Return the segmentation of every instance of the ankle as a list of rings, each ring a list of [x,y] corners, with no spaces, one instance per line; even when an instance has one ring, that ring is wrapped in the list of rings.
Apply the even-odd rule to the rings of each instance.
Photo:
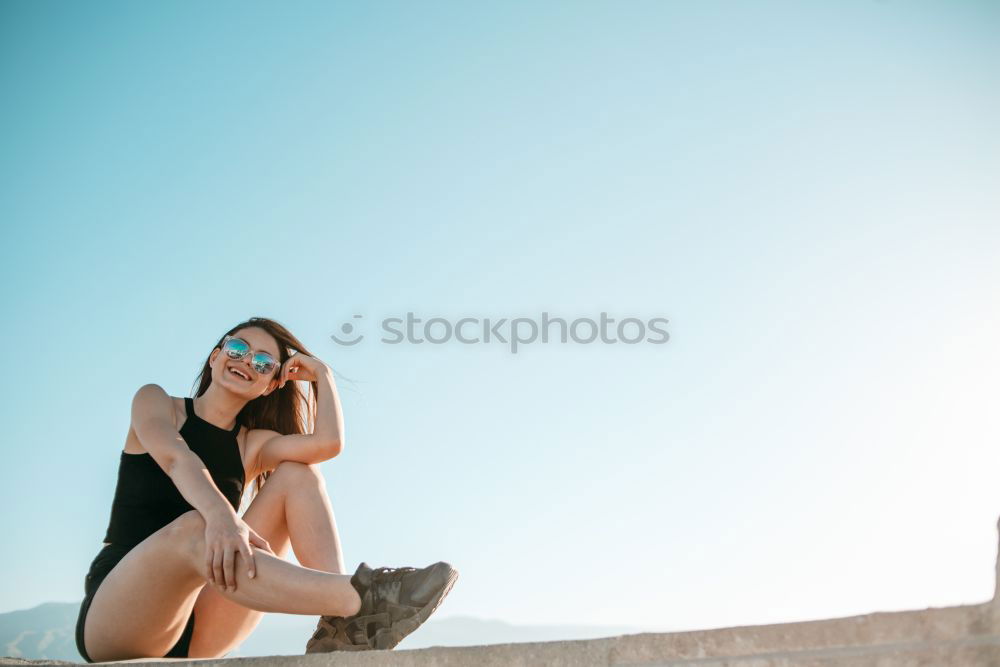
[[[347,591],[345,597],[346,597],[345,606],[345,617],[353,616],[359,613],[362,603],[361,597],[358,590],[352,585],[346,587]]]

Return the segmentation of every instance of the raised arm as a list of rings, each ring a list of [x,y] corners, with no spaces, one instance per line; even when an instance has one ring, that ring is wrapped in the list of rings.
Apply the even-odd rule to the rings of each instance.
[[[278,375],[279,386],[290,380],[315,381],[317,386],[317,415],[313,433],[297,434],[280,434],[270,429],[254,429],[249,432],[247,449],[255,476],[261,472],[273,470],[281,461],[293,461],[308,464],[318,464],[342,453],[344,438],[343,414],[332,370],[320,360],[303,354],[296,354],[288,359]]]

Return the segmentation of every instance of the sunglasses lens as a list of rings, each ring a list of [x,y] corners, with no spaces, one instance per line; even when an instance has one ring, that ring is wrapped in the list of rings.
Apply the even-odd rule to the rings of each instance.
[[[259,353],[255,355],[254,354],[253,363],[255,370],[259,373],[266,374],[271,372],[278,363],[269,354]]]
[[[250,349],[248,344],[241,339],[233,338],[226,342],[223,349],[231,359],[242,359],[249,353]]]

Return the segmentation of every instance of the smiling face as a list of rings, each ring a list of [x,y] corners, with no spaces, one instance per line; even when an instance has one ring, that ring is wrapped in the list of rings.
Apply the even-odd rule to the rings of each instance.
[[[258,352],[267,352],[277,361],[281,361],[278,343],[267,331],[256,327],[246,327],[231,334],[246,341],[253,352],[242,359],[232,359],[219,348],[214,349],[210,357],[212,381],[217,382],[228,390],[251,399],[270,393],[276,385],[275,379],[280,371],[280,365],[276,366],[270,373],[264,374],[257,372],[252,363],[252,355]]]

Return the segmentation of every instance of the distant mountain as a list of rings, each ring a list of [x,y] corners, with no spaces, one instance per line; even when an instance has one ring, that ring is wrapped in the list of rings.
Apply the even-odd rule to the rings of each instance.
[[[487,620],[469,616],[453,616],[440,618],[433,617],[399,644],[396,650],[423,648],[433,646],[462,646],[507,643],[586,639],[643,632],[647,630],[631,626],[517,625],[497,620]],[[0,613],[0,656],[15,658],[61,660],[83,662],[75,646],[75,626],[80,603],[53,603],[42,604],[31,609]],[[225,657],[241,657],[303,654],[306,643],[315,629],[318,616],[310,616],[268,613],[263,619],[252,635]]]
[[[0,656],[33,659],[48,659],[84,662],[75,645],[75,626],[80,604],[50,602],[39,605],[31,609],[8,612],[0,614]]]

